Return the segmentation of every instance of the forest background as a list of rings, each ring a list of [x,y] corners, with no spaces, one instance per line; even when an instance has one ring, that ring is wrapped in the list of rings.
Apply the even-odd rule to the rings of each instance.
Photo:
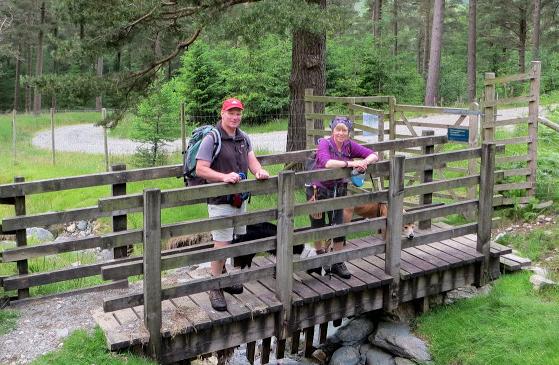
[[[73,0],[4,0],[0,8],[0,110],[38,113],[49,108],[81,110],[108,108],[114,111],[107,122],[115,124],[130,112],[147,120],[163,116],[177,121],[180,102],[185,102],[187,114],[197,123],[217,118],[220,101],[229,96],[239,97],[247,104],[245,120],[250,123],[263,123],[275,118],[289,118],[288,150],[302,149],[304,135],[293,137],[304,125],[302,96],[304,88],[311,87],[318,94],[341,96],[368,95],[395,95],[399,103],[458,105],[481,99],[484,73],[493,72],[499,75],[523,73],[531,60],[542,60],[541,94],[548,94],[559,89],[559,0],[297,0],[155,1],[114,2]],[[498,91],[502,97],[513,96],[523,91],[513,85]],[[149,114],[157,106],[159,115]]]

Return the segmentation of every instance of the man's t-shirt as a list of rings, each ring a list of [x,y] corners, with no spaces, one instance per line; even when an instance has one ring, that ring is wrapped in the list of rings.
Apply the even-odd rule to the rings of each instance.
[[[196,158],[197,160],[212,161],[212,156],[215,142],[213,137],[211,134],[207,134],[203,139],[201,144]],[[250,152],[252,151],[252,146],[249,138],[245,133],[245,138],[247,142],[247,151]]]

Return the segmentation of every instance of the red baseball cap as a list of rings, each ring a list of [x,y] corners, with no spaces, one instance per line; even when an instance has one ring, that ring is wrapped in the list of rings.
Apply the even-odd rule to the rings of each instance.
[[[222,111],[226,111],[231,109],[236,108],[243,110],[244,109],[243,105],[241,101],[235,98],[229,98],[224,101],[222,105]]]

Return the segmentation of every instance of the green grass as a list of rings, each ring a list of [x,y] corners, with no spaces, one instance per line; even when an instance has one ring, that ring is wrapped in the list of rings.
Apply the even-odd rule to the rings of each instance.
[[[559,289],[548,290],[538,293],[533,291],[528,280],[530,273],[523,273],[504,276],[495,283],[495,287],[489,295],[462,301],[452,305],[441,307],[417,319],[417,330],[422,337],[428,340],[436,364],[445,365],[522,365],[559,364],[559,341],[557,341],[557,328],[559,328]]]
[[[64,365],[68,364],[79,365],[89,365],[93,364],[114,365],[120,364],[137,365],[147,365],[156,363],[145,358],[129,353],[118,354],[110,352],[106,349],[105,337],[100,329],[97,326],[91,335],[85,331],[81,330],[76,331],[66,338],[62,348],[48,354],[41,356],[31,363],[34,365]]]
[[[19,318],[19,314],[17,311],[13,310],[3,309],[5,310],[0,310],[0,336],[4,335],[12,330],[16,327],[17,319]]]

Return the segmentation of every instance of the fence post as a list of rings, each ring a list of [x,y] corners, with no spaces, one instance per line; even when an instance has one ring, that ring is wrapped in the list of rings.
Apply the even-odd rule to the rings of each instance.
[[[15,212],[16,216],[22,216],[26,215],[26,199],[25,195],[21,195],[14,198],[14,202]],[[27,246],[27,237],[26,228],[15,231],[16,239],[16,247],[22,247]],[[18,260],[17,263],[18,275],[28,275],[28,260]],[[28,298],[30,296],[29,292],[29,288],[18,289],[18,299]],[[14,182],[17,183],[25,182],[25,178],[19,176],[14,178]]]
[[[535,196],[536,182],[537,156],[538,123],[539,105],[540,82],[541,62],[539,61],[532,61],[532,75],[530,81],[530,96],[534,100],[529,102],[528,109],[528,134],[530,138],[528,145],[528,154],[530,159],[528,163],[528,167],[530,170],[530,174],[527,179],[530,184],[530,188],[527,189],[527,196]]]
[[[399,304],[399,290],[401,255],[401,229],[403,222],[402,214],[403,210],[404,186],[404,168],[405,156],[401,155],[391,156],[390,167],[387,224],[387,229],[385,255],[385,272],[393,278],[392,282],[385,293],[384,298],[384,309],[387,311],[393,311]]]
[[[433,169],[421,171],[421,183],[433,182]],[[428,193],[420,196],[419,205],[424,205],[431,204],[433,193]],[[419,221],[418,225],[419,229],[431,229],[431,219],[427,219],[425,220]],[[427,145],[423,147],[423,155],[434,154],[435,145]],[[433,130],[422,130],[422,136],[434,136],[435,134]]]
[[[480,118],[478,113],[475,115],[469,115],[468,119],[469,125],[469,147],[474,148],[478,147],[479,141],[478,137],[479,129],[479,122]],[[469,159],[468,162],[468,175],[473,175],[477,173],[477,163],[475,159]],[[475,186],[467,187],[467,199],[472,200],[476,198],[476,190]],[[480,108],[479,104],[476,102],[471,102],[469,110],[479,112]]]
[[[295,174],[293,170],[279,172],[278,181],[278,225],[276,245],[276,291],[283,306],[280,319],[277,330],[277,338],[281,340],[285,340],[291,323],[291,315],[293,279],[293,226],[294,204],[294,183]]]
[[[51,135],[52,155],[52,162],[54,166],[56,164],[55,151],[55,126],[54,117],[55,109],[51,107],[50,111],[51,131]]]
[[[104,144],[105,164],[105,170],[109,172],[109,159],[108,142],[107,129],[106,125],[103,125],[103,136]],[[107,112],[106,108],[102,108],[101,110],[102,118],[103,122],[105,120],[107,116]]]
[[[492,221],[493,203],[493,192],[495,176],[494,177],[496,147],[495,143],[491,143],[483,142],[482,149],[480,175],[479,200],[478,222],[477,235],[477,251],[484,255],[483,261],[476,273],[475,282],[476,286],[483,286],[490,278],[489,265]]]
[[[180,118],[181,138],[182,148],[181,152],[185,152],[186,150],[186,136],[185,115],[185,104],[183,101],[180,105]]]
[[[150,335],[148,350],[156,359],[160,359],[161,349],[161,332],[162,317],[161,294],[161,195],[160,189],[145,189],[143,194],[144,206],[143,244],[144,250],[143,256],[144,276],[144,323]]]
[[[315,135],[311,133],[314,129],[314,120],[307,115],[314,113],[314,101],[307,101],[306,98],[308,96],[314,96],[314,89],[305,89],[305,111],[306,131],[306,149],[310,149],[315,148]]]
[[[116,215],[112,217],[112,224],[113,232],[123,231],[127,230],[127,215],[126,214],[122,215]],[[111,191],[112,189],[112,196],[126,195],[127,189],[126,181],[125,183],[120,183],[112,184]],[[134,246],[122,246],[120,247],[115,247],[113,250],[113,256],[115,259],[127,257],[128,255],[128,248]],[[117,164],[111,166],[111,171],[126,171],[126,164]]]
[[[490,81],[495,78],[495,73],[485,73],[485,80],[486,82],[484,92],[484,105],[483,124],[488,123],[494,123],[496,119],[496,108],[494,104],[495,100],[495,84]],[[490,142],[494,141],[495,137],[495,127],[491,127],[487,128],[484,126],[482,126],[482,142]],[[491,83],[487,83],[488,80]]]
[[[389,140],[395,140],[396,138],[396,128],[397,130],[396,121],[396,110],[395,112],[396,104],[396,98],[394,97],[389,97]],[[395,155],[396,151],[392,148],[389,152],[389,157],[391,158]]]
[[[16,162],[16,113],[17,113],[16,109],[13,109],[12,120],[12,136],[13,156],[13,163],[15,166]]]

